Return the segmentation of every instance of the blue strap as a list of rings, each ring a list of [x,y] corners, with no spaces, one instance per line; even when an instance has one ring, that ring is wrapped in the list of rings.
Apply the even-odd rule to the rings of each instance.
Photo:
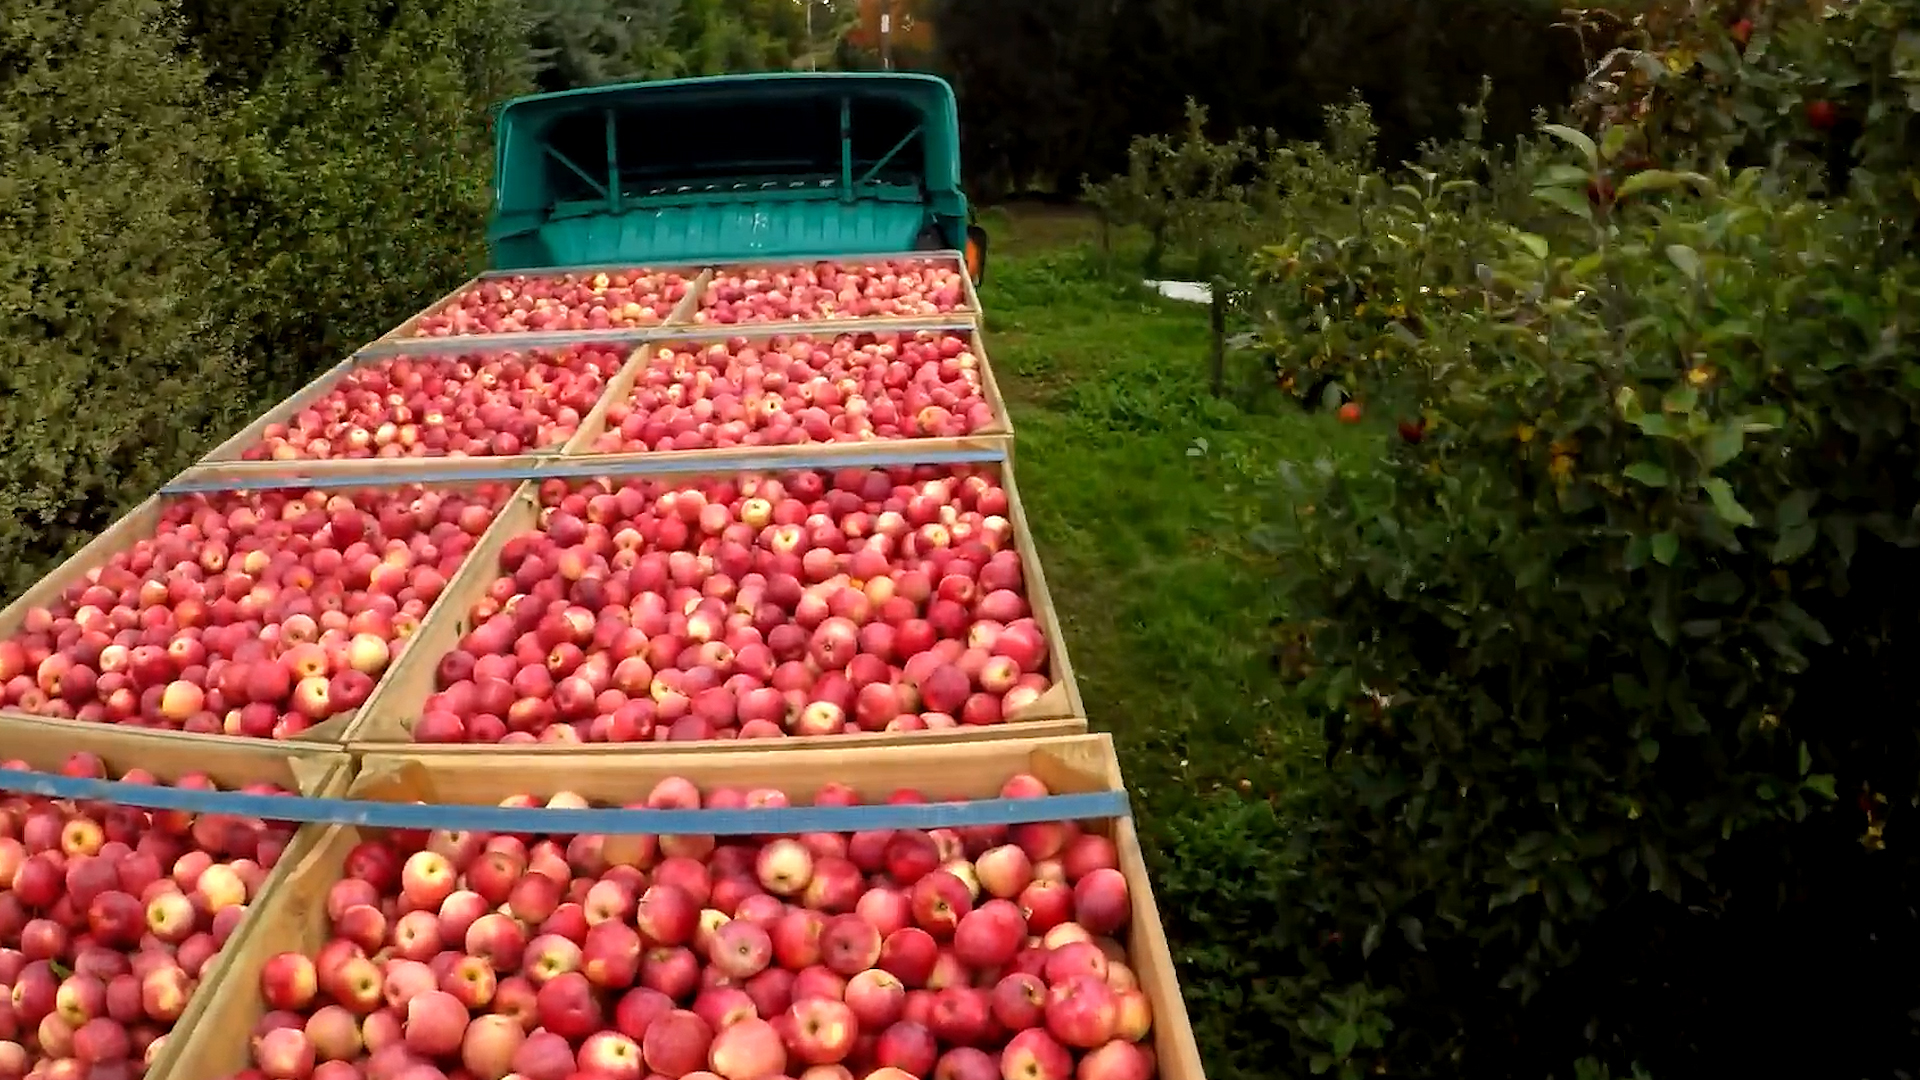
[[[430,805],[197,790],[78,778],[32,771],[0,770],[0,790],[62,799],[102,801],[132,807],[310,823],[332,823],[385,828],[543,834],[670,834],[741,835],[969,827],[1130,816],[1130,805],[1124,790],[1022,799],[993,799],[919,804],[682,810],[522,808],[457,804]]]
[[[262,475],[230,475],[213,479],[196,479],[192,468],[159,489],[162,495],[301,488],[346,488],[387,487],[415,484],[541,480],[550,478],[585,479],[613,475],[645,474],[650,475],[730,473],[744,471],[798,471],[942,464],[1004,463],[1005,451],[991,447],[958,450],[912,449],[910,443],[905,449],[844,454],[830,457],[803,454],[774,456],[765,451],[710,456],[694,460],[675,460],[678,455],[661,453],[657,462],[611,464],[594,458],[535,455],[499,459],[509,463],[493,468],[450,468],[424,461],[418,469],[377,474],[300,471],[309,463],[290,464],[287,470],[260,468]]]

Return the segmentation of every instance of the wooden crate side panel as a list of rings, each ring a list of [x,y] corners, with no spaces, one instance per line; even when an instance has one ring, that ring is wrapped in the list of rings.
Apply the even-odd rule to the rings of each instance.
[[[151,535],[160,518],[163,504],[159,496],[151,496],[130,511],[24,592],[0,613],[0,639],[12,638],[22,632],[27,612],[55,602],[69,585],[81,581],[88,570],[129,549],[141,539]]]
[[[0,760],[23,760],[37,771],[56,772],[72,754],[89,753],[99,757],[114,778],[134,768],[143,769],[166,783],[194,773],[204,774],[224,789],[255,782],[267,782],[315,795],[329,775],[352,764],[348,756],[340,750],[289,742],[209,738],[107,725],[0,714]]]
[[[529,793],[549,796],[564,790],[597,802],[630,803],[660,781],[677,775],[693,779],[703,787],[779,787],[797,799],[810,799],[828,781],[848,785],[864,797],[880,799],[903,787],[915,787],[933,800],[995,798],[1008,776],[1032,772],[1061,794],[1113,790],[1112,738],[1104,734],[1078,734],[1047,738],[1024,738],[937,747],[901,746],[850,754],[830,747],[772,753],[713,755],[693,750],[630,757],[502,752],[471,758],[450,758],[391,750],[362,757],[354,797],[415,800],[438,804],[496,805],[510,795]]]
[[[566,462],[603,470],[593,475],[698,475],[708,472],[780,471],[808,468],[868,467],[860,463],[878,454],[893,457],[999,454],[1011,456],[1009,437],[1003,434],[978,434],[965,436],[841,443],[820,443],[756,447],[714,448],[666,452],[644,451],[616,454],[569,453]],[[982,459],[954,464],[991,464]]]
[[[982,385],[982,394],[996,418],[992,433],[1014,434],[1012,416],[1001,390],[986,346],[984,333],[977,325],[971,332],[971,347],[977,361]]]
[[[468,290],[479,284],[487,276],[483,274],[471,277],[455,288],[415,314],[377,340],[383,342],[412,338],[420,321],[428,315],[436,313]]]
[[[271,408],[200,459],[201,463],[239,460],[242,453],[262,439],[267,428],[274,424],[287,422],[300,411],[322,398],[338,381],[352,370],[357,361],[348,358],[325,371],[293,394]]]
[[[147,1073],[148,1080],[197,1080],[236,1075],[251,1067],[250,1034],[263,1012],[259,989],[262,969],[269,958],[289,949],[314,956],[331,934],[325,908],[325,890],[341,876],[346,855],[359,836],[351,827],[310,825],[302,827],[263,887],[260,896],[191,999],[164,1050]],[[343,791],[349,782],[343,771],[338,784]]]
[[[715,272],[711,265],[702,268],[691,284],[687,293],[663,322],[663,327],[678,327],[690,324],[698,307],[700,298],[710,284]]]
[[[427,698],[431,695],[438,661],[470,630],[469,609],[497,575],[502,550],[507,542],[537,524],[536,484],[528,482],[513,494],[444,590],[404,655],[396,662],[360,710],[346,737],[349,742],[406,742]]]
[[[1018,492],[1010,450],[1009,459],[1002,469],[1002,483],[1008,494],[1010,522],[1016,547],[1021,553],[1029,604],[1049,645],[1049,662],[1052,666],[1053,684],[1042,698],[1042,703],[1059,694],[1052,707],[1064,710],[1064,716],[1086,716],[1085,709],[1069,657],[1064,633],[1045,578],[1041,559]]]
[[[623,367],[608,383],[595,407],[583,418],[579,430],[559,449],[562,455],[577,455],[585,453],[605,429],[607,414],[615,404],[628,399],[640,374],[644,371],[655,346],[651,340],[638,344],[631,350]]]
[[[1169,1080],[1204,1080],[1205,1072],[1179,982],[1134,822],[1124,818],[1113,823],[1118,867],[1128,882],[1132,915],[1127,944],[1128,960],[1153,1007],[1153,1047],[1158,1066],[1158,1075]]]

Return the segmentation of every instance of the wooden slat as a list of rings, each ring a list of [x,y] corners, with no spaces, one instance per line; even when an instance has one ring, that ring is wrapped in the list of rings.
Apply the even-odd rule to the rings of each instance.
[[[778,786],[801,802],[829,781],[847,784],[868,798],[879,798],[900,787],[913,787],[933,798],[992,798],[1007,778],[1023,772],[1038,776],[1059,793],[1114,790],[1120,774],[1109,737],[1085,735],[1054,739],[1022,739],[946,747],[913,746],[855,753],[827,749],[766,754],[670,754],[626,757],[495,754],[473,760],[395,753],[368,757],[354,785],[354,797],[492,805],[513,794],[551,795],[566,790],[602,802],[632,802],[665,776],[685,776],[704,788]],[[176,1051],[206,1076],[230,1075],[249,1067],[248,1036],[265,1011],[257,987],[266,960],[285,950],[314,954],[329,937],[325,893],[343,874],[344,859],[363,834],[352,826],[312,827],[315,838],[255,914],[243,939],[232,948],[221,982],[210,988],[201,1022]],[[1127,820],[1087,823],[1115,838],[1133,904],[1127,958],[1154,1010],[1153,1047],[1163,1080],[1205,1080],[1148,880]],[[189,1080],[183,1073],[157,1080]]]
[[[707,751],[782,750],[812,747],[944,743],[1011,738],[1029,733],[1029,724],[1047,722],[1051,733],[1085,731],[1084,711],[1058,618],[1011,473],[1002,470],[999,477],[1008,494],[1013,541],[1022,561],[1025,595],[1049,646],[1048,671],[1053,685],[1017,717],[1002,724],[931,731],[797,737],[765,740],[713,740],[681,743],[547,744],[514,746],[514,751],[548,755],[564,753],[667,753],[693,749]],[[515,496],[451,582],[413,644],[363,708],[345,737],[354,752],[371,753],[409,742],[411,729],[434,689],[437,662],[474,628],[468,611],[498,575],[499,552],[513,537],[536,530],[540,510],[536,483],[529,483]],[[704,451],[683,454],[625,456],[619,461],[604,458],[608,477],[699,475],[685,460]],[[1005,447],[1005,436],[990,439],[928,440],[896,444],[904,449]],[[466,758],[496,752],[495,747],[464,744],[411,745],[410,752]],[[795,454],[768,454],[761,472],[790,471]],[[830,444],[847,456],[880,444]],[[832,469],[831,460],[808,454],[805,467]],[[794,447],[789,452],[830,448]]]
[[[240,430],[202,458],[200,462],[237,461],[245,451],[263,440],[267,428],[274,424],[287,422],[300,411],[321,399],[343,377],[353,369],[355,361],[350,358],[330,368]]]
[[[428,315],[436,313],[455,300],[461,295],[484,280],[487,275],[482,274],[473,276],[415,314],[377,340],[381,342],[413,338],[419,322]]]

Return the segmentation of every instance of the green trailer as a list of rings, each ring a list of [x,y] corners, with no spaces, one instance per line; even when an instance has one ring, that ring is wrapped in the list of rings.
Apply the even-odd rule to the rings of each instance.
[[[517,98],[499,107],[496,130],[495,199],[488,235],[493,272],[585,266],[661,266],[827,258],[857,254],[960,250],[976,281],[984,268],[985,234],[972,223],[960,176],[957,107],[947,82],[927,74],[852,72],[741,75],[614,85]]]

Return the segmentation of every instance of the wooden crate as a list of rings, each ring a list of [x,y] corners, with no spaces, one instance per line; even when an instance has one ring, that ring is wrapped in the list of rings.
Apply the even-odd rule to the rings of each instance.
[[[773,740],[515,745],[514,751],[538,754],[785,750],[824,745],[851,749],[863,746],[990,740],[1031,735],[1085,732],[1085,713],[1059,621],[1010,468],[980,462],[997,470],[1008,495],[1012,542],[1021,557],[1027,602],[1048,643],[1052,686],[1017,718],[1001,724],[926,731],[793,737]],[[374,753],[406,744],[410,753],[474,756],[500,752],[498,747],[482,744],[412,744],[407,741],[427,699],[435,692],[435,667],[474,626],[468,610],[498,575],[498,554],[512,538],[537,528],[540,512],[537,482],[529,482],[509,504],[450,585],[416,641],[363,708],[345,736],[354,752]],[[842,444],[790,449],[810,452],[743,455],[736,451],[692,451],[669,455],[628,455],[566,460],[565,465],[592,463],[598,477],[695,477],[717,473],[778,472],[861,464],[880,447],[900,450],[899,461],[945,462],[985,452],[1003,452],[1009,440],[999,437],[882,444]]]
[[[870,253],[812,258],[740,260],[717,264],[701,280],[701,290],[685,313],[685,323],[673,322],[668,325],[689,325],[699,330],[727,334],[749,334],[774,327],[785,328],[787,332],[837,333],[856,328],[879,329],[937,320],[949,325],[979,325],[984,317],[974,282],[966,270],[964,253],[949,249],[920,252]],[[846,316],[827,319],[762,323],[711,324],[694,321],[693,316],[700,310],[699,299],[714,277],[722,273],[749,270],[776,270],[825,262],[858,265],[901,260],[915,260],[950,263],[961,274],[967,310],[929,317],[862,317]]]
[[[253,783],[270,783],[314,797],[344,798],[354,773],[351,760],[341,751],[254,740],[230,740],[212,746],[163,734],[97,725],[0,717],[0,760],[22,759],[38,771],[56,772],[71,754],[83,752],[98,755],[115,778],[138,767],[169,783],[192,773],[203,773],[226,790]],[[147,1075],[154,1080],[197,1080],[205,1076],[183,1052],[190,1034],[203,1029],[200,1019],[228,979],[226,971],[245,948],[245,941],[271,898],[283,890],[282,882],[305,860],[318,834],[310,828],[297,832],[255,898],[245,919],[203,974],[200,984]]]
[[[160,493],[145,500],[0,611],[0,642],[22,635],[29,611],[57,603],[66,589],[140,541],[152,537],[169,503],[180,496]],[[372,700],[371,696],[359,711],[332,717],[282,742],[241,736],[130,728],[124,730],[143,732],[166,741],[205,748],[287,745],[337,745],[342,741],[351,724]],[[345,492],[390,486],[387,477],[369,474],[362,462],[330,463],[357,467],[326,479],[323,484]],[[52,725],[59,730],[84,730],[98,727],[121,731],[122,725],[100,725],[74,720],[44,717],[0,707],[0,718]],[[473,470],[487,464],[486,459],[465,459],[473,465],[456,466],[454,475],[427,486],[460,488],[472,484],[460,470]],[[230,464],[190,470],[175,482],[224,477],[240,467]],[[421,621],[422,632],[437,610],[448,601],[457,573]],[[298,488],[308,485],[275,479],[257,486]],[[481,553],[487,539],[484,533],[460,569]],[[388,682],[399,665],[396,661],[381,675],[380,684]],[[519,493],[516,488],[502,507],[512,506]],[[377,462],[391,474],[396,467],[390,462]]]
[[[514,270],[488,271],[470,278],[381,337],[376,344],[386,344],[401,341],[434,341],[438,342],[497,339],[512,340],[519,334],[481,334],[444,337],[416,338],[415,331],[422,318],[438,313],[467,291],[489,280],[502,278],[592,274],[602,272],[676,273],[689,279],[688,291],[661,323],[651,327],[623,328],[607,330],[559,331],[540,331],[543,336],[565,335],[575,340],[590,341],[600,338],[618,338],[649,330],[690,317],[700,292],[711,272],[704,264],[677,264],[654,267],[636,267],[629,264],[603,266],[557,267]]]
[[[1083,735],[941,746],[905,746],[852,753],[826,748],[774,754],[670,754],[622,757],[497,754],[457,758],[396,754],[364,758],[353,798],[493,805],[511,794],[573,792],[597,802],[628,803],[664,777],[683,776],[706,788],[779,786],[800,802],[829,781],[848,784],[865,797],[880,798],[901,786],[917,787],[933,799],[992,798],[1013,774],[1032,773],[1060,794],[1123,789],[1119,767],[1108,735]],[[201,1077],[232,1075],[249,1066],[248,1036],[265,1012],[258,990],[261,967],[273,956],[286,950],[314,954],[330,935],[324,899],[362,833],[353,826],[333,826],[314,839],[303,858],[250,921],[253,927],[234,954],[196,1029],[180,1050]],[[1114,839],[1133,905],[1127,958],[1153,1008],[1153,1046],[1162,1080],[1205,1080],[1133,821],[1118,817],[1095,825]]]
[[[289,423],[298,413],[318,402],[354,369],[403,355],[416,357],[529,351],[535,348],[554,351],[581,344],[620,348],[628,353],[621,366],[607,376],[609,383],[623,371],[648,335],[638,332],[600,340],[552,345],[523,343],[514,335],[489,335],[468,337],[424,339],[432,348],[409,348],[403,352],[378,350],[370,346],[332,368],[266,412],[200,460],[200,464],[229,464],[249,469],[291,465],[312,459],[281,461],[246,461],[241,455],[262,441],[269,426]],[[422,458],[323,459],[365,466],[431,460]],[[529,455],[560,452],[562,445],[527,449]],[[595,408],[602,407],[607,392],[605,386]]]
[[[736,337],[760,345],[775,337],[797,338],[804,336],[816,342],[830,342],[844,334],[943,332],[964,336],[977,360],[982,396],[996,418],[984,429],[969,434],[971,438],[1013,434],[1010,415],[993,372],[983,337],[978,328],[950,321],[924,320],[870,321],[854,324],[754,324],[724,332],[718,327],[703,327],[696,333],[685,327],[656,335],[638,347],[624,369],[611,381],[598,407],[582,422],[579,432],[565,445],[565,453],[572,456],[594,455],[593,444],[606,430],[608,414],[615,405],[627,401],[640,377],[662,348],[694,352]],[[728,453],[759,452],[799,452],[828,444],[810,443],[793,446],[744,446],[718,449]],[[888,443],[919,443],[933,440],[915,438],[902,440],[874,440],[853,445],[873,446]],[[654,451],[654,457],[663,453],[684,454],[698,451]]]

